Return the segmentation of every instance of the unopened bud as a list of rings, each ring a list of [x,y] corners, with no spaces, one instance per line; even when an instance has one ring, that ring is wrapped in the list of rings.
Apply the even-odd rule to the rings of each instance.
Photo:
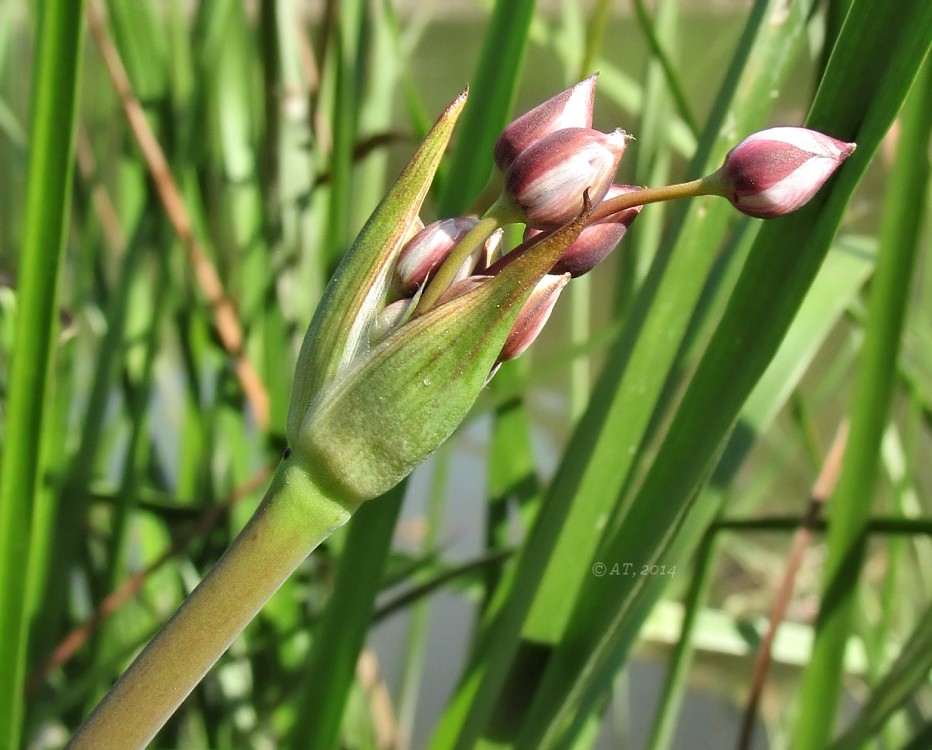
[[[519,313],[498,359],[499,362],[515,359],[529,347],[541,332],[550,316],[562,290],[571,278],[569,274],[546,274],[537,285]]]
[[[570,128],[557,131],[531,145],[517,157],[505,175],[505,194],[511,201],[523,222],[535,228],[550,229],[562,226],[577,216],[583,207],[583,192],[588,189],[593,207],[600,202],[610,187],[628,139],[627,135],[620,129],[608,134],[585,128]]]
[[[717,174],[721,182],[722,192],[742,213],[759,218],[774,218],[794,211],[809,201],[824,183],[855,149],[856,144],[846,143],[816,131],[797,127],[776,127],[752,134],[730,151]]]
[[[546,101],[517,118],[503,131],[494,147],[493,154],[495,162],[502,171],[507,170],[517,156],[535,142],[556,131],[568,128],[591,128],[592,122],[596,76],[593,75]]]
[[[568,273],[575,278],[583,275],[600,263],[620,242],[628,228],[640,212],[642,206],[636,206],[618,212],[587,226],[578,237],[567,249],[551,271],[552,274]],[[639,191],[637,187],[625,185],[612,185],[604,199],[608,200],[616,196]],[[528,228],[524,236],[525,242],[538,234],[541,230]]]
[[[477,219],[470,217],[458,217],[433,222],[414,235],[401,251],[395,269],[396,284],[402,293],[408,295],[414,293],[424,282],[430,273],[434,271],[449,255],[458,242],[478,223]],[[466,275],[476,263],[470,259],[466,265]]]

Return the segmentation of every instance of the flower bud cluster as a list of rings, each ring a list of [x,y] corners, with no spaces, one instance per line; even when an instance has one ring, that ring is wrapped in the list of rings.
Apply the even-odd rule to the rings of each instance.
[[[450,256],[460,240],[479,223],[473,217],[457,217],[431,223],[413,237],[402,249],[395,267],[393,288],[406,295],[388,304],[374,320],[369,331],[370,344],[376,344],[409,319],[420,291],[428,280],[431,272]],[[555,272],[540,281],[523,307],[499,356],[499,362],[515,358],[528,348],[545,324],[562,289],[571,277],[567,272]],[[439,305],[463,295],[492,278],[501,266],[502,254],[502,230],[498,229],[475,251],[469,255],[459,268],[452,282],[438,299]]]
[[[722,195],[743,213],[762,218],[781,216],[804,205],[852,152],[855,146],[804,128],[773,128],[748,137],[729,153],[720,169],[708,176],[683,184],[644,189],[612,183],[629,138],[621,129],[606,134],[592,128],[595,77],[589,77],[518,118],[503,131],[492,152],[504,191],[482,217],[447,217],[424,226],[418,215],[466,98],[465,92],[446,109],[358,235],[332,278],[302,344],[286,431],[293,460],[310,468],[331,495],[354,506],[390,489],[450,436],[464,418],[497,365],[524,352],[544,327],[560,294],[572,278],[584,275],[608,256],[646,203],[704,195]],[[503,247],[503,226],[524,224],[524,240],[513,249]]]
[[[449,255],[463,237],[478,224],[478,220],[472,217],[457,217],[433,222],[422,229],[409,240],[402,249],[395,267],[395,287],[401,294],[410,295],[416,292],[433,272]],[[463,278],[481,266],[490,264],[488,259],[500,245],[501,232],[486,241],[484,247],[472,254],[464,261],[457,274],[456,280]]]
[[[403,246],[395,266],[389,303],[373,322],[369,332],[370,343],[379,342],[418,312],[418,299],[441,269],[445,269],[430,296],[429,305],[443,304],[481,285],[538,243],[579,216],[585,203],[593,210],[606,201],[606,205],[566,248],[548,273],[540,279],[524,305],[499,356],[499,362],[519,356],[540,333],[567,281],[591,271],[617,246],[642,207],[632,196],[639,193],[644,202],[674,197],[671,193],[612,183],[629,138],[621,129],[606,133],[592,128],[596,76],[590,76],[514,120],[501,134],[492,150],[495,164],[502,174],[503,193],[489,212],[503,223],[524,223],[524,243],[503,256],[500,229],[490,236],[481,235],[480,219],[463,216],[436,221],[417,231]],[[717,193],[729,199],[743,214],[769,219],[791,212],[807,202],[852,151],[855,146],[804,128],[780,127],[754,133],[733,149],[717,172],[687,188],[687,194]]]
[[[607,134],[591,128],[596,76],[591,76],[517,118],[503,132],[493,148],[494,162],[504,175],[504,192],[498,204],[507,220],[526,224],[525,242],[503,258],[500,229],[479,245],[445,280],[435,304],[443,304],[487,281],[499,270],[556,229],[571,222],[583,210],[585,194],[593,208],[604,199],[632,192],[638,188],[611,184],[629,138],[621,129]],[[522,309],[499,356],[499,361],[515,358],[524,352],[542,330],[561,292],[571,278],[585,274],[605,258],[619,242],[641,208],[635,205],[591,224],[567,248],[555,266],[537,284]],[[370,344],[377,343],[410,318],[416,308],[419,295],[467,236],[476,230],[480,220],[470,217],[455,217],[432,222],[415,234],[403,247],[396,263],[391,288],[394,299],[377,317],[369,331]]]
[[[552,273],[567,273],[574,278],[586,274],[602,261],[619,244],[627,229],[641,211],[642,206],[634,206],[613,214],[606,218],[593,222],[583,229],[580,235],[564,252],[557,264],[552,268]],[[628,194],[638,192],[638,187],[617,184],[611,186],[605,195],[605,200]],[[543,233],[542,231],[528,226],[523,239],[528,240]]]

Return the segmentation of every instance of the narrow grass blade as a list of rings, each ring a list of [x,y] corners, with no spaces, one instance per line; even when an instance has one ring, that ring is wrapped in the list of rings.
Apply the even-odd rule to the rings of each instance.
[[[576,478],[559,471],[550,492],[553,496],[576,496],[550,560],[524,633],[531,640],[545,642],[558,640],[574,602],[565,592],[577,590],[588,573],[604,519],[611,516],[618,494],[632,473],[656,406],[663,393],[665,376],[678,356],[681,338],[687,335],[694,307],[698,304],[705,280],[717,261],[714,252],[733,213],[729,205],[701,200],[695,201],[682,223],[675,245],[661,250],[629,319],[628,327],[614,354],[593,397],[604,437],[588,451],[582,475]],[[729,115],[735,120],[729,125],[750,132],[762,122],[770,108],[758,103],[776,85],[803,30],[804,12],[800,7],[792,20],[775,30],[763,24],[772,7],[763,2],[749,20],[746,37],[734,63],[738,71],[747,57],[764,56],[768,63],[739,77],[736,70],[719,97],[733,106],[721,106],[717,116],[711,119],[693,170],[703,172],[708,161],[716,161],[729,148],[728,139],[719,133]]]
[[[404,645],[405,650],[403,671],[398,692],[399,697],[397,703],[398,743],[400,747],[411,747],[418,707],[421,688],[429,678],[430,670],[425,669],[431,616],[431,602],[420,599],[409,608],[410,623]],[[436,547],[441,526],[453,451],[449,442],[439,449],[433,460],[433,469],[425,513],[426,529],[423,537],[420,541],[420,547],[423,558],[427,558]],[[423,585],[428,582],[426,572],[414,573],[413,580]]]
[[[691,110],[684,91],[680,83],[680,78],[675,72],[672,61],[658,35],[657,30],[644,5],[642,0],[634,0],[634,5],[640,25],[651,47],[654,57],[663,70],[669,90],[679,115],[692,134],[697,136],[701,130]]]
[[[720,508],[729,497],[729,488],[755,440],[764,433],[790,396],[828,336],[838,323],[873,269],[873,256],[857,243],[838,242],[814,283],[780,348],[744,405],[738,425],[731,435],[704,494],[714,496],[700,498],[699,503]],[[691,661],[696,609],[703,607],[705,598],[697,589],[707,576],[717,530],[709,530],[703,538],[696,554],[693,576],[685,604],[683,626],[671,662],[651,740],[651,750],[660,750],[670,745],[680,703],[686,688],[686,679]]]
[[[714,530],[709,530],[703,538],[695,557],[695,570],[683,603],[683,617],[678,638],[671,656],[667,674],[651,733],[649,750],[665,750],[671,746],[679,715],[679,708],[683,700],[694,648],[693,639],[696,622],[708,597],[717,558],[718,538]]]
[[[433,748],[451,747],[457,734],[457,747],[468,748],[481,733],[519,645],[519,632],[531,646],[557,643],[570,617],[574,596],[588,576],[598,538],[625,483],[663,387],[664,375],[672,367],[709,269],[716,260],[709,248],[717,246],[731,214],[730,207],[699,199],[684,218],[680,213],[680,239],[653,268],[639,308],[633,311],[628,327],[611,352],[587,410],[576,430],[544,500],[538,519],[521,552],[513,583],[492,608],[474,647],[474,657],[438,730]],[[796,7],[790,21],[776,28],[764,23],[772,3],[759,1],[752,13],[691,171],[697,176],[728,150],[732,135],[720,133],[727,119],[743,132],[760,125],[769,111],[770,95],[804,29],[805,9]],[[761,72],[742,77],[745,60],[761,55],[767,62],[754,69]],[[650,302],[661,299],[649,314]]]
[[[58,289],[71,196],[75,115],[81,59],[83,4],[80,0],[48,0],[40,6],[39,36],[35,53],[34,78],[24,237],[21,254],[16,329],[0,477],[0,591],[4,600],[0,609],[0,694],[6,696],[0,703],[0,746],[19,747],[23,711],[23,687],[28,639],[26,591],[35,587],[27,583],[30,573],[22,568],[29,555],[31,520],[39,510],[34,507],[42,474],[42,429],[47,420],[58,309]]]
[[[830,746],[830,750],[844,750],[861,746],[875,736],[894,712],[901,708],[914,693],[927,683],[929,671],[932,667],[932,607],[919,616],[915,629],[886,675],[871,692],[870,696],[855,720]]]
[[[932,66],[928,65],[917,83],[916,99],[905,112],[898,156],[890,179],[879,238],[877,267],[871,292],[866,333],[851,412],[851,432],[838,489],[832,499],[823,595],[812,659],[806,671],[795,748],[822,748],[829,739],[841,686],[843,650],[851,630],[860,572],[865,550],[865,532],[870,512],[881,444],[893,392],[900,341],[926,203],[930,173],[928,159],[915,157],[927,150],[932,120]],[[932,31],[932,10],[915,29]],[[932,35],[913,43],[918,50],[928,49]]]
[[[661,562],[669,551],[678,525],[683,522],[695,493],[746,398],[776,350],[823,259],[848,200],[899,107],[925,55],[929,38],[918,39],[911,30],[929,28],[932,8],[918,1],[901,6],[904,16],[883,18],[880,6],[866,2],[857,3],[856,23],[847,26],[812,110],[808,125],[859,142],[859,150],[831,186],[800,212],[762,227],[728,306],[677,411],[663,443],[616,534],[599,552],[607,559],[629,560],[636,566]],[[519,740],[519,747],[551,747],[567,739],[564,732],[585,694],[588,700],[626,652],[644,612],[644,597],[652,584],[646,577],[607,583],[595,577],[587,580],[578,599],[574,619],[550,664]],[[707,515],[709,509],[699,505],[695,511]]]
[[[486,548],[491,549],[503,549],[509,546],[509,505],[516,505],[523,528],[530,528],[540,489],[531,443],[530,423],[523,399],[516,397],[503,402],[495,411],[489,453],[487,518],[486,523]],[[497,374],[491,386],[495,393],[505,390],[519,378],[528,363],[520,359],[503,367]],[[490,603],[502,572],[496,568],[489,568],[484,603]]]
[[[361,61],[363,25],[367,11],[365,3],[358,0],[348,0],[339,4],[339,12],[330,41],[331,63],[326,70],[330,77],[330,93],[329,107],[331,118],[332,147],[330,151],[330,180],[327,221],[324,249],[329,265],[334,265],[344,253],[350,238],[350,212],[353,201],[353,149],[355,145],[358,124],[357,111],[360,99],[360,81],[364,69]]]
[[[394,30],[388,20],[388,13],[381,3],[373,3],[370,12],[372,16],[370,23],[372,37],[370,54],[373,59],[379,61],[368,76],[364,99],[359,116],[358,131],[365,138],[377,133],[388,132],[391,126],[391,118],[403,65],[393,46]],[[366,157],[365,161],[357,167],[357,175],[350,201],[353,214],[351,223],[352,227],[359,227],[372,212],[384,192],[388,158],[386,150],[382,149]]]

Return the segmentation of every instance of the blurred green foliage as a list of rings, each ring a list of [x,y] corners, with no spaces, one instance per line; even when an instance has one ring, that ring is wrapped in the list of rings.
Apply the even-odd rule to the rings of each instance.
[[[616,747],[654,737],[652,748],[689,747],[712,726],[673,731],[689,682],[741,706],[749,689],[751,661],[778,586],[791,536],[776,516],[801,518],[839,423],[865,424],[842,506],[856,533],[831,532],[809,551],[774,649],[774,668],[760,719],[773,746],[821,747],[833,732],[835,689],[805,694],[821,726],[796,729],[798,694],[812,639],[826,643],[805,681],[837,686],[843,680],[868,709],[852,730],[899,748],[927,729],[930,718],[928,671],[895,661],[901,645],[924,657],[932,564],[929,529],[932,495],[932,269],[928,254],[928,97],[915,103],[910,127],[896,119],[932,41],[932,10],[922,0],[833,2],[821,4],[761,0],[720,10],[672,0],[637,5],[637,14],[604,2],[465,2],[463,15],[445,15],[441,3],[345,2],[122,0],[94,3],[109,40],[84,45],[76,82],[59,81],[79,103],[74,129],[60,107],[41,107],[39,19],[56,4],[10,0],[0,6],[0,429],[4,475],[23,463],[12,441],[32,433],[37,487],[0,497],[0,518],[20,518],[0,530],[4,554],[0,610],[22,623],[22,644],[1,651],[0,715],[14,746],[60,747],[131,657],[178,605],[249,517],[280,454],[297,347],[335,264],[435,115],[468,82],[471,102],[422,218],[465,209],[491,171],[491,144],[509,118],[595,69],[600,71],[595,127],[622,127],[635,135],[619,175],[635,185],[677,181],[709,171],[744,134],[770,124],[803,124],[859,144],[856,154],[810,208],[765,226],[712,199],[646,208],[621,246],[586,285],[573,283],[541,340],[523,359],[505,366],[481,398],[465,428],[409,482],[405,495],[354,519],[289,580],[161,733],[155,747],[306,747],[311,715],[315,747]],[[58,215],[66,216],[60,289],[36,303],[23,298],[29,239]],[[165,172],[153,175],[105,62],[108,51],[118,57],[173,180],[190,234],[165,210]],[[43,125],[66,158],[73,139],[75,170],[52,170],[47,190],[73,194],[70,212],[29,205],[30,149]],[[656,720],[649,702],[615,722],[634,654],[647,649],[668,659],[670,676]],[[32,382],[45,411],[39,421],[18,416],[11,361],[42,336],[52,344],[50,388]],[[215,269],[244,340],[230,347],[192,247]],[[821,580],[823,558],[847,560],[858,558],[843,583],[848,615],[832,621],[838,584]],[[869,289],[889,253],[915,254],[883,299]],[[387,671],[368,672],[363,633],[383,645],[394,628],[406,630],[378,651]],[[267,420],[243,378],[247,361],[268,401]],[[923,168],[892,168],[899,149]],[[864,385],[865,372],[886,373],[883,388]],[[25,323],[30,303],[46,313],[44,323]],[[897,524],[897,535],[872,532],[877,520]],[[709,742],[733,744],[736,726]]]

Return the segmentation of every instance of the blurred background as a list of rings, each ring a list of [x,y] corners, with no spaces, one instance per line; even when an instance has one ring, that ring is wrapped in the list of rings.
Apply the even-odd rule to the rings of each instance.
[[[593,127],[633,133],[617,181],[635,184],[678,182],[692,175],[699,152],[712,164],[752,128],[803,124],[825,69],[827,44],[839,34],[831,4],[726,2],[527,2],[527,23],[495,26],[509,12],[481,0],[366,2],[88,0],[79,82],[70,211],[65,223],[52,370],[40,438],[41,470],[31,521],[26,605],[28,641],[24,747],[58,748],[130,657],[154,632],[252,514],[281,450],[295,357],[305,328],[335,265],[439,111],[470,83],[472,120],[462,123],[421,218],[426,221],[464,211],[492,172],[483,109],[492,129],[596,70],[600,72]],[[556,473],[583,456],[588,412],[608,412],[607,371],[638,400],[632,367],[617,367],[649,336],[669,351],[669,368],[647,373],[643,433],[599,434],[600,448],[618,468],[619,486],[595,483],[611,496],[583,528],[608,529],[653,472],[678,473],[652,464],[726,306],[760,225],[729,213],[713,230],[679,206],[646,208],[616,252],[583,283],[571,285],[531,353],[503,369],[454,438],[412,476],[398,502],[368,522],[388,545],[380,557],[358,563],[352,528],[339,531],[286,585],[160,735],[158,747],[323,747],[300,730],[310,718],[308,676],[338,649],[318,637],[337,585],[362,605],[345,617],[351,672],[331,704],[339,747],[447,747],[441,737],[488,615],[523,586],[513,567]],[[733,433],[709,433],[714,460],[688,496],[711,510],[682,547],[657,547],[651,597],[606,677],[579,748],[788,748],[802,672],[809,658],[827,551],[818,523],[792,574],[786,567],[818,477],[838,478],[829,456],[852,407],[878,246],[900,130],[894,124],[847,204],[832,248],[773,365],[744,404]],[[856,616],[847,644],[841,726],[852,719],[923,620],[932,587],[929,503],[932,496],[932,275],[926,251],[915,265],[875,484],[862,497],[882,523],[866,544]],[[21,250],[27,221],[26,192],[38,2],[8,0],[0,8],[0,434],[5,444]],[[696,245],[695,290],[663,297],[667,310],[683,299],[682,321],[666,326],[645,312],[684,236]],[[912,681],[878,747],[898,748],[931,720],[932,692],[922,675]],[[756,683],[752,667],[775,601],[783,603],[766,682]],[[561,595],[582,620],[577,587],[560,589],[548,572],[534,607]],[[498,714],[525,717],[521,681],[496,702]],[[580,547],[579,591],[593,563],[644,562],[600,556]],[[543,670],[526,671],[528,704]],[[483,742],[511,747],[514,729]],[[922,231],[914,242],[928,250],[927,197]],[[749,689],[762,691],[757,712],[747,709]],[[491,93],[497,64],[508,85]],[[727,365],[718,382],[724,399],[730,385]],[[794,590],[781,600],[776,593],[788,578]],[[742,720],[755,730],[738,741]]]

